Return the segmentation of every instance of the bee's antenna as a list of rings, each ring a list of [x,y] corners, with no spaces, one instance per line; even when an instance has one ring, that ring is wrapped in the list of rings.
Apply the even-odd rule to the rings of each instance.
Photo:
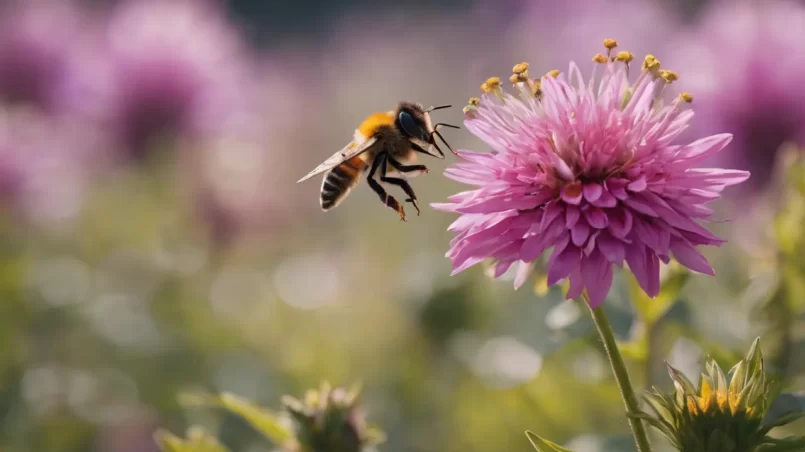
[[[452,105],[443,105],[439,106],[432,106],[425,110],[426,113],[436,110],[448,108],[452,107]]]
[[[462,129],[458,126],[452,125],[444,123],[438,123],[434,125],[434,130],[438,129],[439,126],[450,127],[448,128],[458,129]]]

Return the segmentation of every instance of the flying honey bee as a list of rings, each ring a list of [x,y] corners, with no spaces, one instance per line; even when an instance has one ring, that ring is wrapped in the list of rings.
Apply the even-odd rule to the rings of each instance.
[[[436,143],[435,137],[439,137],[452,153],[457,154],[439,132],[439,127],[460,128],[456,126],[442,123],[432,124],[430,115],[432,111],[451,107],[445,105],[424,109],[421,105],[408,102],[400,102],[393,111],[374,113],[364,120],[355,131],[353,140],[297,182],[301,182],[325,172],[320,195],[321,210],[327,211],[339,205],[357,184],[361,173],[368,170],[367,183],[378,195],[384,204],[398,213],[402,221],[407,221],[403,207],[376,179],[378,175],[381,182],[399,186],[405,193],[419,215],[420,211],[416,195],[406,178],[429,172],[425,165],[413,164],[417,153],[426,154],[443,160],[445,155]]]

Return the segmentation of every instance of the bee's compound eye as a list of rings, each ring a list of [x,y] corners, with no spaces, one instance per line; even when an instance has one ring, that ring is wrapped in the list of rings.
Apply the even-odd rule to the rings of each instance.
[[[399,121],[401,126],[407,135],[412,137],[421,139],[425,141],[429,141],[429,137],[427,131],[422,128],[416,121],[411,114],[405,111],[401,111],[399,114]]]

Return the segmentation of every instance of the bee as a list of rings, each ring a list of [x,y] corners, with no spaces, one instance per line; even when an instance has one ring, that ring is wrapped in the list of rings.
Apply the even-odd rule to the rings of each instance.
[[[433,106],[427,109],[418,104],[401,101],[392,111],[374,113],[365,119],[354,132],[353,140],[298,181],[302,182],[321,173],[325,173],[320,192],[320,204],[323,211],[327,211],[338,206],[359,182],[361,172],[368,172],[367,179],[368,184],[386,206],[396,211],[402,221],[406,221],[406,216],[402,205],[384,189],[377,179],[385,183],[399,186],[408,197],[405,201],[411,203],[419,215],[420,211],[416,195],[406,178],[429,172],[425,165],[415,164],[416,154],[425,154],[444,160],[445,155],[434,139],[438,136],[451,152],[457,154],[437,129],[441,127],[460,128],[453,125],[441,123],[432,124],[430,116],[431,111],[452,107],[449,105]]]

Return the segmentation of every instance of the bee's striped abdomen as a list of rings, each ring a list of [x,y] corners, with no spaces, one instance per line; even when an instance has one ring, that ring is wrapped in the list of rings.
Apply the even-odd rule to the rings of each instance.
[[[349,193],[359,180],[361,171],[366,165],[365,161],[360,156],[356,156],[329,171],[325,174],[321,190],[320,201],[322,210],[329,210],[337,206]]]

